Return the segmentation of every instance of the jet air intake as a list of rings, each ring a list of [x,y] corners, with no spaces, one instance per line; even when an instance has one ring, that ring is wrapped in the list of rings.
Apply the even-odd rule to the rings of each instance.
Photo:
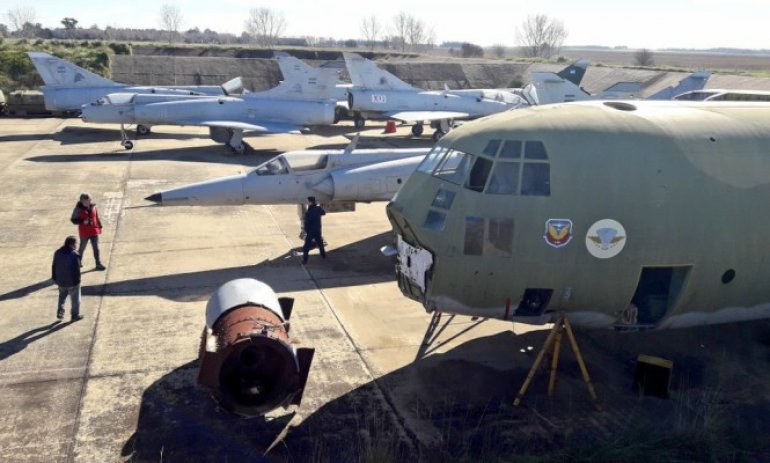
[[[201,342],[199,354],[200,368],[197,383],[208,389],[216,402],[229,411],[242,416],[254,416],[263,415],[280,406],[299,405],[303,394],[314,352],[313,348],[295,348],[289,338],[289,322],[294,300],[290,298],[278,298],[270,287],[264,283],[253,279],[237,279],[226,283],[216,290],[208,302],[206,309],[206,323]]]

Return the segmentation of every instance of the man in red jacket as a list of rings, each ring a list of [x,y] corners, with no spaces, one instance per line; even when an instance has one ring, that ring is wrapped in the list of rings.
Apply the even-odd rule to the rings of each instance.
[[[107,268],[100,262],[99,241],[99,236],[102,230],[102,225],[99,219],[97,208],[92,202],[92,197],[87,193],[81,193],[79,202],[76,205],[72,213],[71,219],[72,223],[78,225],[78,230],[80,239],[79,252],[82,268],[82,256],[89,240],[91,242],[96,264],[96,270],[104,270]]]

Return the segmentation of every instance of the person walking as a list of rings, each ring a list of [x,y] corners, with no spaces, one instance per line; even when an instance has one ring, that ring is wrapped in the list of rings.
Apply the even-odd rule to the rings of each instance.
[[[55,251],[52,263],[52,278],[58,287],[58,303],[56,316],[59,320],[63,319],[65,312],[64,305],[68,295],[71,300],[71,321],[78,321],[84,317],[80,314],[80,300],[81,292],[80,285],[81,281],[80,262],[79,254],[76,250],[77,240],[76,236],[68,236],[65,240],[64,245]]]
[[[305,242],[303,248],[303,264],[306,264],[308,260],[308,254],[313,245],[314,241],[319,249],[322,258],[326,257],[322,235],[322,221],[321,217],[325,215],[325,211],[321,206],[317,204],[315,196],[311,196],[307,198],[308,200],[308,208],[304,217]]]
[[[71,217],[72,223],[78,225],[78,231],[80,239],[80,245],[78,250],[81,260],[80,265],[82,268],[82,257],[88,242],[91,242],[93,252],[96,263],[96,270],[105,270],[106,268],[101,262],[100,258],[99,243],[99,236],[102,231],[102,227],[96,206],[92,201],[91,195],[87,193],[82,193],[78,202],[73,210]]]

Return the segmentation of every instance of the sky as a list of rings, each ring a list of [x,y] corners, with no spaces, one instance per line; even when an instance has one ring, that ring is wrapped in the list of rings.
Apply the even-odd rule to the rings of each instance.
[[[287,25],[284,36],[312,36],[361,39],[360,26],[363,18],[373,15],[386,27],[390,28],[394,16],[402,11],[421,20],[434,31],[437,44],[446,41],[466,41],[484,46],[499,45],[516,46],[516,30],[530,15],[543,14],[562,21],[568,33],[565,45],[626,46],[630,48],[689,48],[700,49],[722,47],[754,49],[770,49],[770,29],[767,24],[770,13],[770,0],[579,0],[476,0],[460,2],[425,0],[419,2],[400,0],[367,1],[361,0],[267,0],[259,2],[243,0],[190,0],[186,1],[130,0],[126,1],[88,0],[71,1],[53,0],[0,0],[0,22],[7,24],[6,12],[17,6],[30,6],[36,10],[38,21],[45,27],[60,27],[61,18],[74,17],[82,28],[91,25],[138,28],[159,28],[159,9],[164,3],[175,4],[181,9],[183,17],[182,29],[197,28],[240,34],[244,29],[244,23],[250,8],[265,7],[283,15]]]

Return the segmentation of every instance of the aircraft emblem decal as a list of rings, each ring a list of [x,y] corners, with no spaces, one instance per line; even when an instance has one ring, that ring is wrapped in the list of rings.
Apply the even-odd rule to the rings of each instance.
[[[74,82],[76,83],[80,81],[85,79],[83,75],[81,73],[77,72],[76,72],[74,76]]]
[[[625,245],[627,236],[624,227],[617,221],[610,219],[605,219],[595,222],[589,229],[586,235],[586,247],[590,254],[597,258],[602,259],[612,258],[620,253]]]
[[[567,219],[548,219],[545,224],[545,231],[543,237],[547,244],[555,248],[559,248],[567,245],[571,240],[573,236],[573,224],[571,220]]]

